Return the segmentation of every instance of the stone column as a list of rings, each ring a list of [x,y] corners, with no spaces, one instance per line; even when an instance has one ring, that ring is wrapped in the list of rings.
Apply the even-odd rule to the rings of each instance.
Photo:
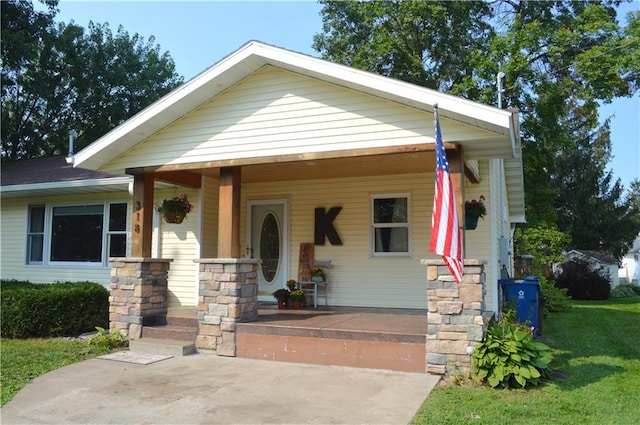
[[[421,260],[427,267],[427,291],[428,311],[427,315],[428,331],[426,345],[426,361],[428,373],[443,375],[457,370],[465,372],[471,369],[471,355],[476,344],[482,341],[486,328],[484,296],[486,292],[485,283],[484,264],[477,260],[465,260],[464,273],[461,283],[457,284],[443,260]]]
[[[138,257],[126,258],[113,257],[109,259],[112,265],[109,304],[109,314],[110,330],[118,329],[131,339],[136,339],[141,337],[143,325],[154,324],[161,324],[166,321],[167,309],[167,295],[168,273],[172,259],[159,259]]]
[[[257,299],[258,289],[257,274],[260,260],[240,258],[214,258],[194,260],[199,264],[199,279],[198,312],[199,328],[196,340],[196,346],[201,349],[213,350],[219,356],[236,356],[236,324],[240,322],[248,322],[258,320],[258,303]]]

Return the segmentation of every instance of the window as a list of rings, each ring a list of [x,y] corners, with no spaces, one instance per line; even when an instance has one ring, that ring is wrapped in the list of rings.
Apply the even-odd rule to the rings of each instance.
[[[29,225],[27,235],[27,264],[41,264],[43,260],[44,225],[45,219],[45,206],[43,205],[29,206]]]
[[[27,238],[27,264],[47,264],[59,262],[64,262],[98,264],[106,264],[108,257],[118,257],[126,255],[126,237],[127,203],[106,203],[105,204],[36,206],[29,206],[29,220]]]
[[[376,195],[372,196],[371,210],[372,221],[371,226],[372,255],[381,257],[388,256],[408,256],[410,243],[409,238],[409,198],[408,194],[394,194],[390,195]]]

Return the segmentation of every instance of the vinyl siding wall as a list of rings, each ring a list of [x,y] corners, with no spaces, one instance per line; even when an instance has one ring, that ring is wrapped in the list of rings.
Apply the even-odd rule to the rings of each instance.
[[[105,171],[136,167],[282,155],[425,143],[434,139],[433,115],[351,90],[323,82],[298,74],[266,66],[224,93],[212,99],[184,117],[160,131],[102,168]],[[443,118],[440,125],[447,129],[446,139],[459,141],[471,138],[492,137],[490,133],[469,127]]]
[[[474,230],[466,230],[465,235],[466,247],[465,258],[485,261],[486,285],[487,292],[485,296],[486,309],[492,309],[492,304],[491,300],[493,295],[494,289],[491,283],[495,278],[495,269],[490,259],[494,258],[496,247],[496,227],[495,218],[499,203],[498,197],[493,196],[490,187],[492,177],[489,173],[489,166],[488,161],[478,161],[481,179],[480,183],[476,184],[470,184],[467,180],[465,190],[465,200],[477,199],[484,195],[487,214],[483,219],[479,219],[477,228]]]
[[[28,221],[28,205],[56,204],[65,205],[77,205],[108,201],[127,202],[129,213],[131,209],[128,192],[94,195],[85,195],[8,199],[2,199],[2,211],[0,215],[0,224],[2,231],[2,237],[0,243],[1,254],[0,277],[4,279],[26,280],[37,283],[49,283],[57,281],[87,281],[96,282],[107,286],[110,282],[110,272],[111,268],[109,264],[101,265],[59,265],[55,264],[47,265],[26,265],[26,252]],[[130,232],[127,232],[127,254],[130,255]],[[130,229],[131,214],[127,213],[127,229]]]
[[[333,246],[327,241],[325,246],[315,246],[315,258],[319,260],[331,260],[333,265],[329,290],[329,304],[339,306],[366,306],[412,308],[426,308],[426,271],[420,263],[421,258],[436,258],[427,252],[430,233],[430,220],[433,196],[433,173],[392,176],[380,176],[314,181],[308,180],[244,185],[242,190],[243,204],[241,223],[246,223],[246,205],[248,200],[286,198],[290,199],[290,277],[297,278],[300,243],[314,241],[314,211],[316,207],[332,208],[339,205],[343,208],[333,223],[343,242],[342,246]],[[411,256],[403,258],[371,258],[370,253],[370,195],[408,192],[410,196]],[[247,229],[243,226],[241,240],[245,242]]]
[[[194,207],[181,224],[166,223],[163,219],[159,220],[160,227],[158,244],[161,258],[172,258],[168,277],[169,285],[168,298],[169,306],[196,306],[197,278],[198,265],[192,260],[200,258],[200,237],[201,233],[200,222],[201,206],[199,190],[178,188],[169,190],[158,190],[154,191],[154,205],[160,205],[163,199],[183,194],[187,194],[189,201]]]

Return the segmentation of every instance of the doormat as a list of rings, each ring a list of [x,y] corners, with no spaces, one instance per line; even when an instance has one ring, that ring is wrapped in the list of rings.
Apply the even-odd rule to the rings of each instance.
[[[166,355],[152,354],[140,352],[124,351],[101,356],[97,357],[100,359],[124,362],[138,364],[147,365],[174,357],[171,355]]]

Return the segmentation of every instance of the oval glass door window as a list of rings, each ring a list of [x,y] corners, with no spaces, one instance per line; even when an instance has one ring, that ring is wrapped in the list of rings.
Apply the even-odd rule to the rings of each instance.
[[[278,270],[280,263],[280,245],[281,241],[279,225],[276,217],[272,212],[268,212],[263,218],[260,230],[260,258],[262,261],[262,273],[267,284],[272,284],[277,275]]]

